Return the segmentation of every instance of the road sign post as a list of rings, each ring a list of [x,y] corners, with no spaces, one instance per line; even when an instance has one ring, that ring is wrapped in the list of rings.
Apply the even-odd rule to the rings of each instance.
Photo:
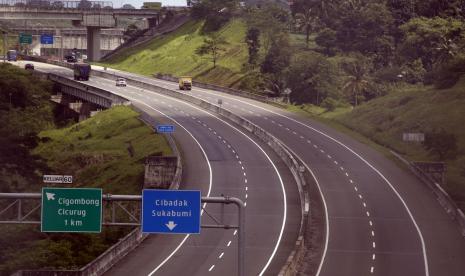
[[[174,125],[157,125],[156,128],[157,133],[173,133],[175,128]]]
[[[42,210],[46,209],[44,203],[42,202],[24,215],[22,207],[24,205],[22,202],[27,200],[28,205],[34,201],[39,201],[47,197],[48,191],[50,200],[58,198],[62,195],[54,193],[58,188],[43,188],[48,190],[38,193],[0,193],[0,202],[3,200],[14,200],[13,204],[4,204],[5,208],[0,210],[0,214],[9,211],[18,213],[6,220],[0,220],[0,224],[41,224],[41,222],[31,217],[32,214],[42,206]],[[238,206],[238,221],[237,225],[233,225],[229,224],[225,225],[219,224],[202,224],[200,228],[219,229],[234,229],[238,230],[238,276],[245,276],[245,205],[240,199],[232,197],[224,197],[201,197],[201,203],[222,204],[232,204]],[[115,214],[114,209],[105,208],[108,213],[104,216],[110,219],[102,225],[127,226],[142,226],[132,214],[125,210],[125,214],[129,215],[131,222],[124,221],[119,221]],[[103,200],[108,203],[117,202],[142,202],[142,195],[117,195],[105,194]],[[174,225],[176,222],[170,223],[168,221],[168,225]]]
[[[53,44],[54,40],[53,35],[51,34],[42,34],[40,37],[40,43],[43,44]]]
[[[147,233],[162,233],[185,234],[200,234],[200,228],[201,192],[199,191],[163,190],[147,190],[143,190],[142,201],[142,232]]]
[[[19,36],[19,43],[22,44],[32,44],[32,34],[30,34],[20,33]]]
[[[102,189],[86,188],[52,188],[44,187],[42,190],[42,199],[41,232],[89,232],[100,233],[102,222]]]

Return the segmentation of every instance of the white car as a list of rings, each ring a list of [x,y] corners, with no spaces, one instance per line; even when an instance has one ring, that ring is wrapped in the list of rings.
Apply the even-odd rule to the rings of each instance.
[[[127,86],[126,80],[123,78],[118,78],[116,81],[116,86],[125,86],[123,87]]]

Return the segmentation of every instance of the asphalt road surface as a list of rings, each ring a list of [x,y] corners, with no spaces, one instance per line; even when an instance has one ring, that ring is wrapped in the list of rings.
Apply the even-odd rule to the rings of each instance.
[[[322,124],[296,115],[281,109],[253,100],[195,87],[189,92],[184,92],[214,104],[221,98],[225,108],[248,119],[271,133],[282,141],[299,156],[313,173],[321,191],[327,212],[327,233],[324,255],[316,272],[317,275],[393,275],[398,276],[427,275],[465,275],[465,242],[457,226],[445,212],[427,187],[409,173],[378,152],[363,144]],[[117,75],[130,77],[177,91],[177,83],[167,82],[117,71]]]
[[[293,248],[299,230],[301,217],[299,197],[296,185],[289,172],[278,158],[272,153],[270,149],[238,128],[199,108],[178,100],[131,86],[123,87],[115,87],[115,81],[96,77],[92,77],[86,84],[108,90],[128,98],[134,105],[148,113],[162,123],[171,123],[176,125],[175,137],[181,147],[187,166],[183,176],[182,189],[200,189],[203,196],[215,196],[226,195],[239,198],[246,203],[246,275],[276,275],[279,271]],[[237,275],[237,232],[233,230],[202,229],[201,235],[152,235],[122,261],[110,270],[107,275]],[[208,204],[202,217],[202,224],[212,224],[216,221],[227,224],[236,224],[237,216],[234,206],[222,206],[215,204]],[[49,72],[72,78],[72,70],[34,62],[36,70]]]

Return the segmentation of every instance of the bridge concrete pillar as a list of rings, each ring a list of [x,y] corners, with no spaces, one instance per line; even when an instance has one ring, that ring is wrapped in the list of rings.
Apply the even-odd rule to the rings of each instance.
[[[99,61],[101,56],[100,53],[100,38],[101,28],[99,27],[87,27],[87,54],[88,60],[93,61]]]
[[[148,23],[148,27],[151,28],[153,28],[157,26],[159,22],[159,18],[157,17],[153,17],[151,18],[147,18]]]

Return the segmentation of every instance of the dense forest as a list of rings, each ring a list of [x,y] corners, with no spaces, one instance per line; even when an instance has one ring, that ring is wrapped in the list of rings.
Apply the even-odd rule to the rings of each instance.
[[[248,28],[245,40],[249,54],[248,64],[243,65],[250,70],[248,77],[243,83],[243,89],[261,91],[265,90],[277,96],[281,96],[286,89],[290,89],[290,99],[292,103],[309,103],[330,108],[343,104],[357,105],[365,101],[387,94],[400,83],[411,84],[433,84],[440,89],[453,86],[465,72],[464,37],[464,29],[465,1],[459,0],[384,0],[295,0],[288,11],[272,1],[256,1],[257,5],[241,7],[236,0],[219,1],[215,0],[193,1],[192,16],[207,20],[204,29],[206,33],[217,30],[231,18],[239,16],[246,19]],[[297,34],[303,36],[303,47],[296,47],[293,41]],[[217,38],[216,44],[220,50],[222,40]]]

